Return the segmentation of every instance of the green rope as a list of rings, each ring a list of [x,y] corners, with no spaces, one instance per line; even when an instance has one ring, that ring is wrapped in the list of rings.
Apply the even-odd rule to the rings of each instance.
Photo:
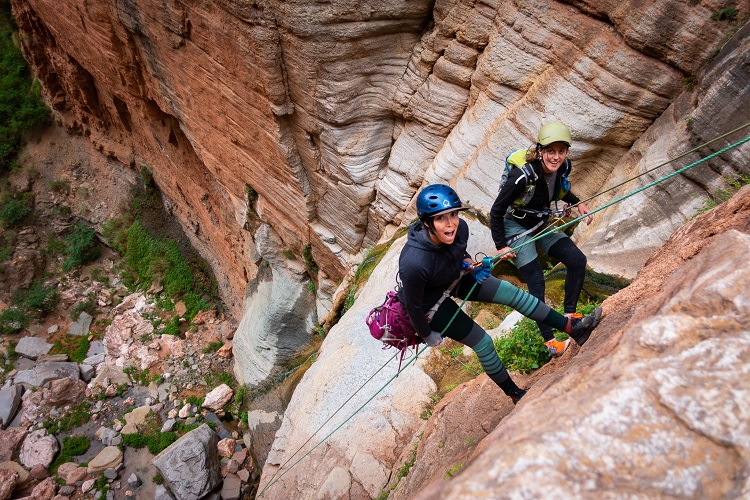
[[[425,346],[418,351],[416,355],[410,358],[395,375],[391,377],[388,381],[348,417],[337,426],[330,432],[319,442],[309,450],[280,475],[276,479],[275,473],[271,480],[256,497],[260,497],[271,485],[280,479],[288,472],[292,469],[302,460],[323,443],[346,423],[350,420],[370,402],[381,392],[401,373],[414,361],[416,360],[419,354],[423,353],[427,346]],[[330,418],[314,432],[312,435],[292,456],[293,457],[297,452],[309,442],[312,438],[330,419]],[[338,412],[345,404],[349,402],[359,389],[336,411]],[[278,469],[280,469],[287,464],[291,458]],[[363,386],[375,376],[373,375]],[[392,357],[386,364],[394,359]]]
[[[398,355],[398,351],[388,360],[371,376],[356,390],[352,394],[347,400],[340,405],[338,409],[327,418],[295,452],[291,455],[288,460],[279,466],[279,471],[288,463],[289,463],[300,450],[309,443],[316,434],[348,403],[360,392],[364,387]],[[272,484],[275,482],[274,479],[278,471],[271,477],[269,484],[257,495],[259,496]],[[288,470],[289,470],[300,461],[299,460],[293,464]],[[305,455],[305,456],[311,452],[315,447]],[[378,391],[379,393],[385,386]],[[283,477],[283,473],[279,478]],[[387,382],[390,383],[390,380]]]
[[[569,226],[580,220],[609,207],[700,164],[738,146],[750,141],[750,136],[722,149],[708,156],[644,186],[633,192],[616,199],[584,215],[574,219],[569,222],[545,232],[493,258],[494,261],[503,255],[512,252],[545,236]],[[280,475],[276,477],[277,471],[266,486],[258,494],[256,498],[261,496],[270,486],[280,479],[342,427],[378,395],[422,353],[429,347],[425,346],[417,351],[416,355],[408,360],[397,373],[393,376],[355,411],[331,431],[320,441],[303,455]],[[394,358],[391,358],[351,396],[312,434],[310,438],[298,448],[286,462],[279,467],[279,471],[308,443],[317,432],[321,429],[378,373]],[[465,303],[477,284],[475,283],[451,319],[441,333],[441,335],[445,332]],[[696,150],[691,150],[671,160],[672,161]],[[731,132],[739,130],[750,125],[749,123]],[[640,175],[650,172],[650,170]]]
[[[514,252],[522,247],[538,240],[543,237],[565,228],[595,213],[603,210],[609,207],[645,190],[655,185],[671,178],[683,172],[745,143],[750,141],[750,136],[749,136],[701,159],[643,186],[636,190],[618,198],[584,215],[578,217],[564,224],[548,230],[541,233],[535,237],[504,252],[493,257],[493,261],[495,261],[504,255]]]
[[[584,203],[613,190],[636,179],[690,154],[719,140],[750,126],[750,122],[747,123],[709,141],[690,150],[684,152],[675,157],[641,173],[616,185],[611,187],[573,205],[571,207]]]

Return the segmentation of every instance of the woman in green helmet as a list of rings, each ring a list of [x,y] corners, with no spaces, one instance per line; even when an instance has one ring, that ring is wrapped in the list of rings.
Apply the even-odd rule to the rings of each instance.
[[[539,132],[536,146],[526,151],[526,167],[511,169],[491,209],[490,222],[493,241],[502,259],[511,259],[526,281],[530,294],[542,301],[545,297],[544,273],[538,256],[538,250],[563,263],[567,269],[565,284],[564,311],[566,316],[581,317],[576,308],[585,277],[586,257],[567,235],[561,232],[551,233],[512,252],[510,247],[517,247],[544,231],[551,203],[559,201],[577,205],[578,213],[583,217],[591,211],[571,192],[568,177],[571,168],[568,153],[571,143],[571,135],[568,128],[561,122],[552,122],[543,126]],[[539,329],[552,356],[560,356],[567,348],[571,339],[557,341],[550,326],[538,322]],[[592,216],[588,216],[586,224],[591,224]]]

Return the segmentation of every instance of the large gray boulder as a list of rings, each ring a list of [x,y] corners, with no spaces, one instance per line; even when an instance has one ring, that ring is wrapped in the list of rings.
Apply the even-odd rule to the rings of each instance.
[[[217,486],[221,480],[220,466],[217,452],[218,436],[208,425],[204,424],[196,429],[186,434],[156,456],[152,462],[174,494],[177,500],[197,500],[202,498]]]
[[[40,338],[34,337],[25,337],[20,339],[15,348],[16,353],[30,359],[36,360],[40,357],[45,355],[52,349],[53,345]]]
[[[28,370],[24,370],[17,373],[14,378],[15,384],[27,384],[37,387],[45,387],[53,380],[65,378],[80,379],[80,372],[78,364],[73,362],[49,362],[47,363],[39,364]]]
[[[23,386],[16,384],[0,389],[0,428],[7,427],[13,419],[18,409],[23,393]]]

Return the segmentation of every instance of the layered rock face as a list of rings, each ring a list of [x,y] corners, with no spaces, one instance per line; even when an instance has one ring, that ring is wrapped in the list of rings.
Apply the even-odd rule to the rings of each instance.
[[[168,207],[215,270],[222,296],[238,317],[244,310],[246,285],[254,278],[264,257],[257,250],[257,230],[268,224],[283,250],[301,256],[309,244],[320,306],[364,250],[413,217],[412,199],[420,186],[437,181],[451,183],[478,212],[487,214],[497,189],[498,169],[508,151],[531,144],[541,124],[554,119],[566,122],[573,132],[574,190],[583,199],[664,158],[730,127],[708,117],[747,104],[747,59],[727,56],[711,82],[698,73],[750,12],[750,0],[737,1],[734,21],[719,19],[725,2],[555,2],[540,0],[518,3],[464,0],[311,3],[307,1],[168,3],[147,0],[120,2],[13,0],[23,50],[35,68],[58,119],[71,130],[88,135],[102,152],[134,170],[147,166],[165,197]],[[696,175],[679,195],[636,201],[640,216],[633,218],[635,202],[621,204],[578,236],[608,249],[600,255],[592,252],[591,265],[632,278],[654,248],[695,211],[696,201],[688,195],[713,186],[714,172]],[[750,159],[750,147],[711,163],[713,171],[730,174],[734,161]],[[305,329],[315,314],[312,300],[291,327]],[[632,146],[667,109],[670,115],[628,156]],[[747,37],[735,35],[732,54],[741,54]],[[609,266],[608,252],[618,253],[617,266]],[[698,83],[695,91],[682,91],[686,81]],[[306,284],[294,271],[285,278]],[[258,376],[241,367],[246,381]],[[656,140],[673,133],[667,144]],[[680,94],[684,105],[672,104]]]

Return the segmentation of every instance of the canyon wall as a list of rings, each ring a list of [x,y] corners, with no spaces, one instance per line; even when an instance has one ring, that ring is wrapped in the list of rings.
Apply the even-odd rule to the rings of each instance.
[[[701,72],[728,40],[738,45],[736,31],[748,17],[750,1],[644,2],[415,0],[309,2],[305,0],[170,2],[155,0],[12,0],[22,48],[33,66],[58,121],[72,131],[89,137],[99,150],[131,169],[149,168],[169,208],[215,271],[223,298],[238,318],[261,286],[249,286],[263,261],[274,266],[275,258],[257,250],[265,238],[280,242],[276,256],[309,253],[314,261],[301,278],[296,265],[273,268],[304,285],[312,278],[320,307],[367,249],[414,217],[413,197],[421,185],[438,181],[452,183],[466,201],[486,216],[497,188],[498,169],[508,151],[531,144],[540,125],[551,120],[563,120],[573,132],[574,190],[582,199],[664,159],[729,129],[733,122],[715,110],[747,109],[746,64],[733,74],[725,68],[724,93],[706,95]],[[579,242],[606,243],[618,256],[613,267],[608,253],[592,253],[591,266],[632,278],[648,256],[672,230],[691,216],[698,204],[691,194],[702,194],[718,185],[717,176],[747,169],[750,148],[746,147],[675,186],[680,195],[644,196],[636,201],[641,215],[631,224],[634,202],[620,204],[579,234]],[[671,117],[662,130],[674,132],[673,139],[652,149],[653,139],[629,154],[639,138],[666,110]],[[311,310],[300,312],[288,329],[306,329],[315,315],[314,301],[303,301]],[[691,123],[686,112],[700,100],[710,103]],[[240,367],[240,380],[255,379],[246,369]],[[324,305],[316,320],[323,323],[328,312]],[[676,104],[680,95],[689,107]],[[256,338],[252,331],[239,340]]]

